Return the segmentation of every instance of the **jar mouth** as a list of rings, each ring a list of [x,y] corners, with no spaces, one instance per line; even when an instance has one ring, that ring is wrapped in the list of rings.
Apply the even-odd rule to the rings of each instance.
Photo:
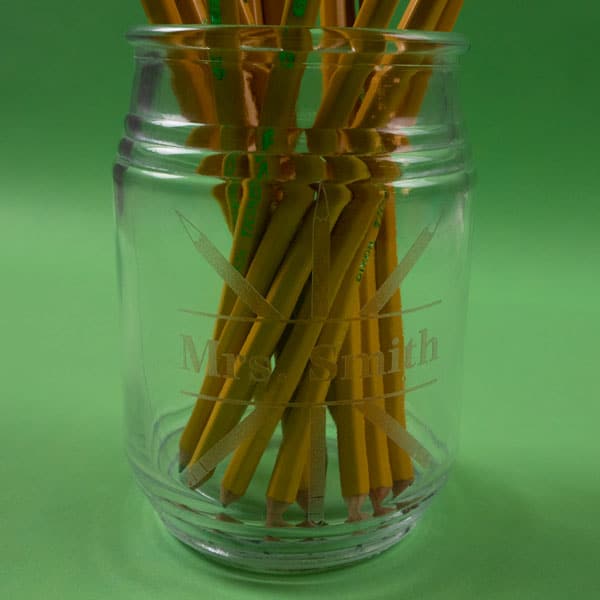
[[[246,52],[279,52],[288,48],[290,43],[295,46],[302,37],[302,51],[321,54],[344,54],[371,49],[379,54],[398,55],[406,52],[433,55],[463,54],[469,47],[467,38],[459,33],[435,32],[416,30],[359,28],[347,27],[297,27],[262,25],[152,25],[136,26],[128,31],[126,38],[134,46],[155,46],[177,50],[207,50],[221,48],[240,50]]]

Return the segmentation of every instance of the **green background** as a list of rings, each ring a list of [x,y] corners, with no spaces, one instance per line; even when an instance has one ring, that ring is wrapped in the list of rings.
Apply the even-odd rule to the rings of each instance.
[[[419,527],[404,543],[377,559],[355,567],[321,575],[273,578],[240,574],[212,564],[169,537],[134,484],[124,456],[118,357],[118,320],[113,236],[111,166],[128,103],[132,69],[131,53],[122,36],[127,28],[144,20],[136,2],[31,2],[3,5],[0,62],[2,132],[0,137],[1,201],[0,240],[2,408],[0,426],[0,596],[8,598],[281,598],[531,598],[597,597],[600,585],[596,561],[600,544],[599,506],[598,389],[600,271],[598,174],[599,96],[597,64],[600,11],[593,2],[467,2],[457,28],[472,41],[472,50],[464,60],[463,97],[478,175],[470,313],[468,323],[462,445],[452,478]]]

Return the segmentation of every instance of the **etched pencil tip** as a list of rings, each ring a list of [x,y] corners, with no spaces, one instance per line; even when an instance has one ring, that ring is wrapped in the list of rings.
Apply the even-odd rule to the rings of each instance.
[[[315,212],[314,217],[314,221],[322,221],[329,224],[330,211],[327,192],[325,188],[321,182],[318,191],[316,201]],[[329,233],[327,229],[327,234]]]
[[[201,233],[197,226],[178,210],[174,208],[174,210],[178,217],[183,227],[191,241],[195,244],[196,240],[193,233]]]

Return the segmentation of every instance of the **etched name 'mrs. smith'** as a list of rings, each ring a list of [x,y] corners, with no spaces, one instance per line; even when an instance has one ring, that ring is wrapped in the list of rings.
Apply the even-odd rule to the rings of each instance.
[[[439,356],[439,342],[437,337],[430,335],[428,329],[421,329],[417,340],[411,338],[404,344],[403,361],[402,365],[402,349],[398,338],[392,339],[392,347],[373,354],[338,355],[339,350],[330,345],[316,345],[312,352],[308,364],[310,379],[320,381],[329,381],[336,377],[340,379],[349,379],[358,372],[362,378],[366,378],[399,372],[403,366],[407,370],[419,365],[425,365],[437,360]],[[212,340],[206,341],[203,345],[196,343],[192,335],[181,334],[182,350],[182,369],[199,373],[206,362],[206,375],[228,379],[239,378],[242,369],[248,369],[250,379],[258,383],[268,381],[273,371],[273,361],[270,356],[227,353],[217,354],[218,341]]]

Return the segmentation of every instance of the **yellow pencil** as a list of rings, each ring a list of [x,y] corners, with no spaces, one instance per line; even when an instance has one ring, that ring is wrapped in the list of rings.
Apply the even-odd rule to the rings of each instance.
[[[386,510],[382,507],[382,503],[392,489],[393,482],[388,453],[388,441],[385,433],[369,421],[365,421],[365,429],[370,486],[370,495],[375,515],[385,514]],[[383,356],[380,348],[379,331],[377,319],[368,317],[361,320],[361,329],[363,352],[368,358],[363,366],[367,370],[363,372],[363,392],[365,401],[381,408],[385,408],[383,381]],[[361,306],[365,305],[374,295],[376,291],[375,266],[376,252],[373,248],[373,256],[366,266],[359,292]]]
[[[307,133],[308,142],[311,151],[323,154],[335,153],[338,149],[337,135],[336,130],[348,125],[365,82],[373,70],[370,64],[356,65],[354,56],[343,56],[338,62],[338,66],[330,78],[318,112],[312,127]],[[393,15],[397,2],[392,0],[364,0],[354,22],[354,27],[386,27]]]
[[[362,356],[361,324],[359,317],[360,306],[359,301],[359,292],[357,287],[353,292],[351,315],[352,320],[349,325],[349,330],[341,349],[341,358],[337,375],[332,384],[333,393],[328,399],[330,412],[336,424],[338,445],[338,457],[342,494],[348,507],[348,521],[352,522],[366,518],[361,509],[370,491],[370,485],[366,443],[364,414],[355,407],[363,399],[362,370],[362,360],[356,358]]]
[[[175,0],[175,2],[183,23],[190,24],[196,24],[207,23],[209,18],[207,9],[204,0]]]
[[[382,310],[384,317],[379,319],[379,334],[381,345],[387,352],[394,350],[394,363],[383,377],[383,388],[385,395],[385,406],[388,414],[399,422],[406,430],[405,401],[404,337],[401,313],[402,309],[400,291],[398,289]],[[396,245],[395,208],[393,196],[386,203],[381,230],[376,245],[376,254],[375,267],[377,288],[381,287],[398,263]],[[413,482],[414,474],[412,462],[406,451],[388,440],[388,452],[393,481],[393,495],[397,496]]]

